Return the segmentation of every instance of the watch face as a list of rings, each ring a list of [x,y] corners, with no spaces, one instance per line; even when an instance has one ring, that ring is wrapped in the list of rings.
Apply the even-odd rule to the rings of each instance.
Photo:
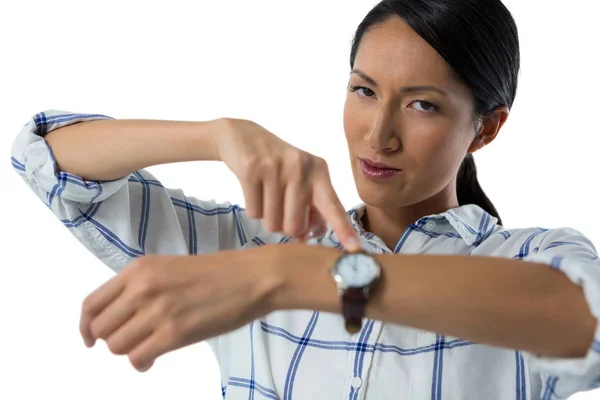
[[[379,276],[380,270],[374,259],[370,256],[363,254],[348,254],[339,260],[337,267],[337,273],[342,279],[345,284],[350,287],[360,287],[368,285]]]

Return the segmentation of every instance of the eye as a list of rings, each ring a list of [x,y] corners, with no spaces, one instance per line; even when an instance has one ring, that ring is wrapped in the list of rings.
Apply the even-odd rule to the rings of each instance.
[[[440,107],[430,102],[423,100],[417,100],[415,101],[414,101],[410,104],[411,106],[416,105],[418,105],[417,110],[418,111],[430,113],[433,112],[438,112],[440,109]]]
[[[358,92],[359,97],[364,97],[369,98],[374,97],[375,93],[375,92],[368,88],[367,87],[359,86],[348,85],[348,90],[352,92]]]

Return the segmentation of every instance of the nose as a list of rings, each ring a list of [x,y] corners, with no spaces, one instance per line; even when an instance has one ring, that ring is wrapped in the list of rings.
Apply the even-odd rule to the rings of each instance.
[[[400,148],[401,144],[394,125],[394,118],[393,111],[382,108],[377,113],[372,123],[372,129],[365,135],[364,142],[373,150],[379,152],[392,152],[396,151]]]

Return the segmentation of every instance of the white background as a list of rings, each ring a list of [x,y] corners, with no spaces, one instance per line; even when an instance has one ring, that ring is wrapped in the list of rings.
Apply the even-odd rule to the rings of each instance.
[[[90,350],[85,348],[77,332],[81,299],[111,276],[111,272],[82,247],[11,169],[8,153],[14,137],[33,114],[49,108],[105,114],[118,118],[205,120],[223,116],[252,119],[293,144],[328,159],[334,184],[345,206],[350,207],[359,202],[350,169],[342,126],[342,111],[348,74],[350,41],[355,28],[374,2],[341,0],[283,1],[187,1],[151,2],[115,0],[101,2],[21,0],[0,5],[0,94],[2,126],[0,145],[5,160],[1,167],[2,253],[0,287],[0,399],[220,399],[219,375],[215,358],[204,343],[163,356],[148,373],[140,374],[129,365],[127,358],[112,355],[102,343]],[[596,19],[600,6],[596,0],[505,0],[519,25],[522,50],[522,69],[519,93],[508,123],[494,143],[476,155],[482,184],[509,228],[574,226],[600,245],[598,221],[598,171],[600,64],[597,54],[600,25]],[[150,168],[168,187],[184,187],[188,195],[243,203],[242,193],[234,176],[218,163],[189,163]],[[578,400],[600,398],[600,390],[572,397]]]

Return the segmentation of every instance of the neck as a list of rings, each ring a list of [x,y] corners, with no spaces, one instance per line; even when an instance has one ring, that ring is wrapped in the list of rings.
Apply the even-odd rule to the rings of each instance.
[[[391,207],[378,207],[366,205],[364,214],[362,220],[363,225],[366,230],[382,239],[389,249],[393,250],[400,239],[410,224],[416,222],[421,218],[428,215],[439,214],[453,208],[458,207],[458,203],[455,193],[453,196],[441,195],[435,196],[424,201],[409,206]]]

